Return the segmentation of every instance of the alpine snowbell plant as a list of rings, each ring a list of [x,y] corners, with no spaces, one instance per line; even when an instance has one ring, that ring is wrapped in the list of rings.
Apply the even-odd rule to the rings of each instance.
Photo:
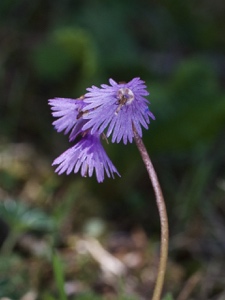
[[[57,98],[48,100],[52,110],[52,114],[56,119],[53,123],[56,130],[69,135],[69,141],[74,145],[54,160],[53,165],[57,165],[56,172],[59,174],[65,173],[67,174],[80,172],[83,177],[92,176],[95,172],[98,183],[103,182],[105,173],[109,177],[114,178],[114,174],[120,175],[115,167],[107,155],[102,145],[101,139],[111,138],[112,143],[121,141],[125,144],[134,140],[138,148],[152,183],[156,198],[156,201],[159,212],[161,228],[161,245],[159,266],[155,288],[153,294],[153,300],[159,300],[161,296],[164,279],[165,275],[168,251],[168,222],[165,204],[159,182],[155,171],[147,151],[142,140],[142,127],[147,129],[151,119],[156,119],[148,107],[149,102],[145,97],[149,95],[146,89],[145,83],[139,78],[135,78],[127,83],[121,82],[117,83],[112,79],[109,80],[110,85],[102,84],[100,88],[93,86],[87,89],[87,93],[77,99]]]

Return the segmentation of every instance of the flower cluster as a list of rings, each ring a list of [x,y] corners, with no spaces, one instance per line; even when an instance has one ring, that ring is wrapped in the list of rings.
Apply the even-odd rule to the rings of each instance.
[[[87,93],[83,96],[77,99],[57,98],[48,100],[51,107],[53,117],[57,118],[53,123],[56,130],[69,135],[69,141],[74,143],[75,145],[66,151],[53,161],[53,165],[58,165],[55,172],[70,174],[73,170],[74,174],[81,170],[81,176],[92,176],[95,171],[98,182],[103,182],[105,172],[108,177],[113,177],[114,173],[119,174],[117,170],[107,155],[101,143],[101,136],[108,138],[111,136],[111,140],[118,143],[122,140],[124,144],[133,141],[134,135],[133,130],[135,129],[140,136],[142,136],[142,126],[147,129],[150,122],[150,118],[154,119],[154,115],[150,111],[148,107],[149,101],[144,97],[149,94],[143,81],[139,78],[135,78],[127,83],[118,83],[111,79],[109,81],[110,85],[102,84],[100,88],[93,86],[87,89]]]

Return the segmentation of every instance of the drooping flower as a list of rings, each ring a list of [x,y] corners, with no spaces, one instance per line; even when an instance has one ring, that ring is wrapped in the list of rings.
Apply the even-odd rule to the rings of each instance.
[[[107,176],[114,178],[114,173],[120,176],[117,170],[111,161],[108,157],[101,143],[99,134],[93,134],[87,133],[74,146],[70,148],[55,159],[52,165],[58,165],[56,171],[59,175],[65,172],[68,176],[71,172],[77,173],[80,169],[82,177],[92,176],[95,170],[96,177],[98,182],[103,182],[105,172]]]
[[[70,141],[74,140],[82,131],[82,127],[87,121],[82,118],[83,114],[82,110],[86,105],[87,104],[83,102],[84,97],[77,98],[79,99],[59,98],[49,99],[49,104],[51,107],[53,117],[58,118],[57,120],[56,120],[52,123],[57,131],[60,132],[64,131],[64,134],[68,134],[70,131]]]
[[[88,92],[85,94],[84,103],[86,103],[85,110],[90,112],[82,117],[88,121],[83,125],[83,130],[88,130],[92,133],[98,132],[102,133],[105,129],[107,138],[112,134],[112,142],[116,142],[119,143],[122,139],[125,145],[127,141],[132,142],[134,137],[133,130],[133,125],[141,138],[142,136],[142,126],[147,129],[150,122],[150,118],[155,119],[154,115],[151,112],[148,107],[149,101],[144,97],[150,94],[146,91],[146,86],[140,78],[135,78],[127,83],[117,83],[112,79],[108,80],[111,86],[102,83],[101,88],[93,86],[87,89]]]
[[[155,118],[148,107],[149,101],[144,97],[149,94],[143,81],[139,78],[135,78],[127,83],[118,83],[111,79],[109,81],[110,85],[102,84],[100,88],[93,86],[87,89],[87,93],[79,98],[75,99],[61,98],[50,99],[49,104],[52,110],[52,114],[56,119],[53,123],[56,130],[65,134],[69,134],[69,142],[73,141],[75,145],[66,151],[53,161],[53,165],[58,165],[55,172],[69,174],[72,172],[76,173],[80,170],[82,176],[92,176],[95,171],[98,182],[103,182],[105,172],[108,177],[113,177],[115,172],[120,176],[117,170],[108,157],[100,141],[100,136],[104,134],[107,138],[112,134],[112,142],[120,142],[122,139],[125,145],[128,141],[132,143],[134,136],[134,130],[142,138],[142,126],[147,129],[150,122],[150,118]]]

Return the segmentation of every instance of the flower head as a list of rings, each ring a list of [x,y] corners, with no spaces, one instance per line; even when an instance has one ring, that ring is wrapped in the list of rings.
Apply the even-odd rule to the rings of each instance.
[[[77,99],[59,98],[50,99],[49,104],[51,107],[53,117],[59,118],[52,123],[57,131],[60,132],[64,131],[65,134],[68,134],[70,131],[70,141],[74,140],[82,131],[82,127],[87,121],[82,118],[83,114],[82,110],[86,105],[83,100],[84,98],[85,97],[81,97]]]
[[[49,104],[51,107],[53,117],[57,118],[53,123],[56,130],[69,135],[69,142],[74,141],[75,145],[66,151],[53,161],[53,165],[58,165],[55,172],[69,174],[72,172],[77,173],[80,169],[82,177],[92,176],[95,171],[98,182],[103,182],[105,172],[108,177],[113,177],[115,172],[119,175],[117,170],[108,157],[100,141],[100,137],[106,130],[106,137],[112,136],[112,142],[120,142],[122,139],[125,144],[133,141],[135,131],[141,138],[142,134],[142,126],[147,129],[150,122],[150,118],[154,119],[154,115],[150,111],[148,107],[149,101],[144,97],[149,94],[143,81],[139,78],[135,78],[127,83],[118,83],[111,79],[109,81],[110,85],[102,84],[100,88],[93,86],[87,89],[88,92],[83,96],[76,99],[60,98],[50,99]]]
[[[68,176],[71,172],[77,173],[80,169],[82,177],[92,176],[95,170],[98,183],[104,181],[104,173],[106,173],[108,177],[114,178],[113,172],[119,175],[117,170],[111,161],[108,157],[101,143],[99,134],[95,134],[93,135],[88,133],[80,139],[80,141],[63,153],[57,158],[54,161],[52,165],[58,165],[56,171],[59,175],[65,172]]]
[[[109,81],[111,86],[104,84],[100,88],[93,86],[87,89],[84,100],[85,108],[89,113],[82,118],[87,120],[83,127],[83,131],[89,129],[91,133],[97,132],[102,133],[105,129],[107,138],[112,134],[112,142],[120,142],[122,138],[125,145],[127,141],[132,142],[134,137],[133,130],[133,126],[134,126],[139,135],[142,136],[142,126],[147,129],[150,122],[150,118],[154,119],[154,115],[150,111],[148,107],[149,101],[143,97],[149,95],[146,89],[144,82],[139,78],[135,78],[127,83],[118,83],[111,79]]]

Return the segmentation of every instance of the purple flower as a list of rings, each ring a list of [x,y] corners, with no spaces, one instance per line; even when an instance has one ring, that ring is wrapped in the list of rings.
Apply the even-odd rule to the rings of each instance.
[[[102,83],[101,88],[93,86],[87,89],[88,92],[85,94],[84,103],[86,103],[85,110],[90,112],[82,117],[88,121],[83,125],[83,130],[89,130],[92,134],[96,132],[102,133],[107,128],[106,136],[109,137],[112,133],[112,142],[120,142],[122,138],[125,145],[127,141],[132,142],[134,137],[133,130],[133,125],[142,138],[142,126],[147,129],[150,122],[150,118],[155,119],[154,115],[150,111],[148,108],[149,101],[143,97],[149,95],[146,89],[146,86],[140,78],[135,78],[127,83],[118,83],[111,79],[109,80],[110,86]]]
[[[81,132],[82,134],[82,128],[83,126],[87,121],[82,118],[83,115],[82,108],[83,110],[86,104],[83,101],[84,97],[81,97],[77,99],[59,98],[51,99],[49,100],[49,104],[51,107],[53,117],[59,118],[52,123],[57,131],[60,132],[64,131],[64,134],[68,134],[70,131],[70,141],[74,140]]]
[[[117,170],[108,157],[100,141],[100,137],[106,130],[106,137],[112,136],[112,142],[120,142],[122,139],[125,145],[127,141],[132,142],[134,135],[133,131],[134,127],[141,138],[142,134],[142,126],[147,129],[150,122],[150,118],[155,119],[148,107],[149,101],[144,97],[149,94],[143,81],[139,78],[135,78],[127,83],[117,83],[111,79],[109,81],[110,85],[101,84],[101,88],[93,86],[87,89],[88,92],[83,96],[77,99],[60,98],[50,99],[49,104],[51,107],[53,117],[57,118],[53,123],[56,130],[65,134],[69,134],[69,141],[74,141],[77,143],[54,160],[53,165],[58,165],[55,172],[69,174],[72,172],[77,173],[80,169],[82,177],[92,176],[95,171],[98,182],[103,182],[105,172],[108,177],[114,177],[114,172],[120,176]]]
[[[101,143],[99,134],[95,134],[93,135],[88,133],[80,139],[80,141],[63,153],[57,158],[54,161],[52,165],[58,165],[56,171],[59,175],[65,172],[68,176],[71,172],[77,173],[80,169],[82,177],[92,176],[95,169],[95,171],[98,183],[104,181],[104,173],[106,172],[107,176],[114,178],[113,173],[117,173],[120,177],[120,175],[117,170],[108,157]]]

